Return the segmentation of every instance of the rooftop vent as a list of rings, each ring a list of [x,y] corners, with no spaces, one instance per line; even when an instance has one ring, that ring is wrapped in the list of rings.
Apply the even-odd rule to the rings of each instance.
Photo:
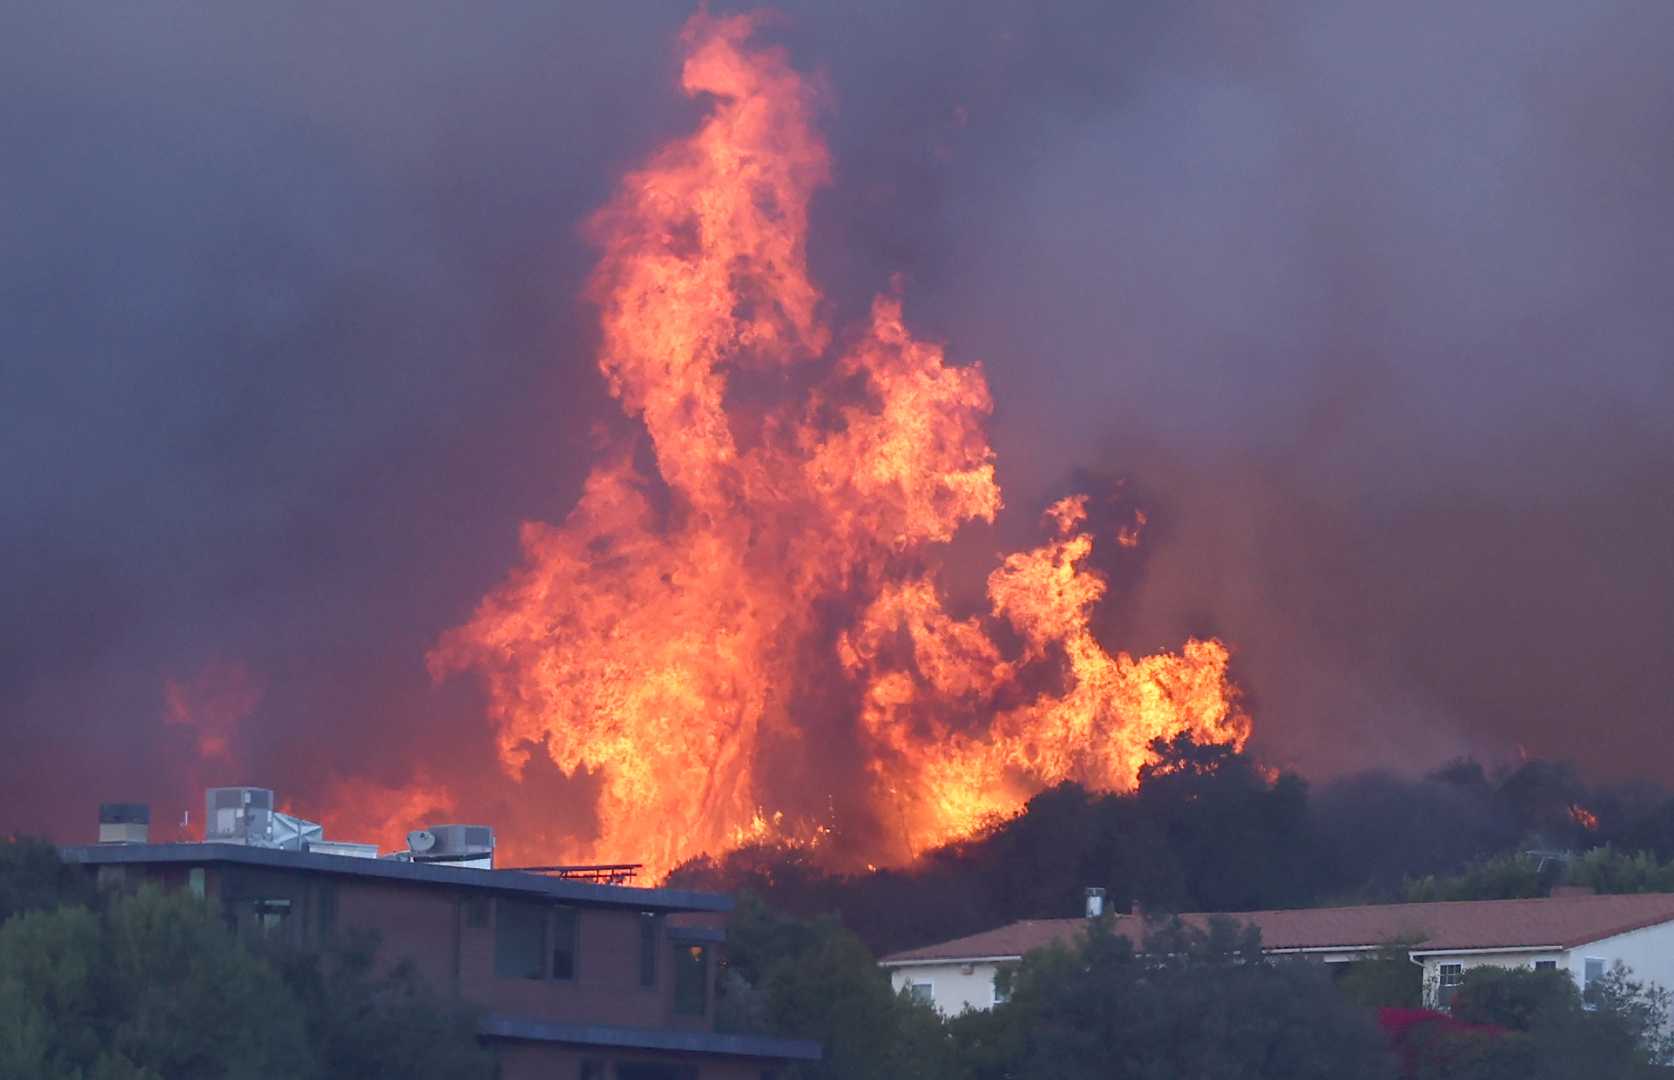
[[[98,839],[100,843],[149,843],[150,812],[148,805],[139,803],[102,803],[99,809],[99,834]]]
[[[241,844],[249,846],[303,851],[308,850],[310,842],[323,840],[323,826],[275,810],[273,790],[254,787],[209,788],[206,795],[205,842]]]

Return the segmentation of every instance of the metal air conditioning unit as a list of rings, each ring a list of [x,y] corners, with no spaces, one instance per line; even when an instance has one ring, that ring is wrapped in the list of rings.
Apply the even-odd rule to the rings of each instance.
[[[495,840],[492,827],[476,825],[446,824],[413,831],[408,834],[408,848],[412,861],[484,869],[492,869]]]
[[[323,826],[275,810],[273,790],[254,787],[209,788],[206,794],[205,843],[228,843],[259,847],[306,851],[310,842],[323,840]]]

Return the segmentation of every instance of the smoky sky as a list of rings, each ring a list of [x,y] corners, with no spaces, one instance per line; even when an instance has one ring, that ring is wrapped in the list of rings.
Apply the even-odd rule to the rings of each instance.
[[[1569,757],[1594,773],[1674,779],[1666,758],[1674,675],[1674,145],[1674,7],[1509,0],[1471,5],[1338,3],[787,4],[766,31],[822,82],[836,181],[815,200],[809,258],[839,326],[899,272],[911,326],[989,374],[1004,515],[958,539],[950,569],[1033,541],[1044,503],[1092,479],[1147,507],[1151,528],[1099,618],[1110,645],[1148,651],[1212,632],[1232,643],[1263,756],[1320,777],[1363,767],[1422,768],[1462,753]],[[235,736],[243,781],[308,796],[347,776],[397,788],[418,772],[492,771],[492,735],[471,681],[431,682],[424,652],[517,562],[517,524],[563,519],[600,441],[632,432],[592,365],[596,330],[581,293],[594,257],[579,228],[623,174],[699,114],[675,89],[684,4],[504,4],[494,6],[40,5],[0,13],[0,329],[0,717],[0,828],[85,836],[102,798],[185,805],[190,738],[166,722],[162,684],[226,662],[248,665],[263,693]],[[543,775],[550,811],[585,818],[585,780]],[[488,803],[462,811],[489,820],[513,811]]]

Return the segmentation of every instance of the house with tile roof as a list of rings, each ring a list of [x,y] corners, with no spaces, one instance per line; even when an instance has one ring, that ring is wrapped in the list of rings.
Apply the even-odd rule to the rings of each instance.
[[[1204,930],[1213,918],[1256,927],[1267,955],[1299,956],[1330,965],[1351,964],[1398,945],[1423,971],[1426,1005],[1446,1008],[1465,971],[1480,964],[1569,971],[1583,991],[1620,961],[1639,979],[1674,989],[1674,894],[1599,895],[1571,893],[1536,899],[1440,902],[1227,913],[1192,913],[1179,916],[1186,924]],[[1029,952],[1056,943],[1070,946],[1084,933],[1089,918],[1025,920],[969,936],[890,954],[879,963],[890,972],[894,987],[924,999],[946,1015],[991,1007],[1002,999],[994,976]],[[1142,953],[1155,921],[1138,914],[1103,915],[1090,899],[1089,917],[1105,918]]]

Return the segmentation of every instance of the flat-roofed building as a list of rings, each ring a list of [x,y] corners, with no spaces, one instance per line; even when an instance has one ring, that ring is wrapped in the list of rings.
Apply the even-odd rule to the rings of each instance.
[[[730,897],[712,893],[591,883],[511,870],[360,857],[230,843],[108,843],[61,849],[65,860],[85,865],[107,885],[129,888],[148,881],[200,895],[241,932],[270,935],[298,945],[317,945],[353,928],[377,931],[383,962],[406,960],[435,988],[484,1010],[479,1035],[497,1054],[503,1079],[548,1078],[603,1080],[761,1080],[788,1062],[818,1058],[821,1048],[813,1042],[718,1033],[714,1029],[715,980]]]

